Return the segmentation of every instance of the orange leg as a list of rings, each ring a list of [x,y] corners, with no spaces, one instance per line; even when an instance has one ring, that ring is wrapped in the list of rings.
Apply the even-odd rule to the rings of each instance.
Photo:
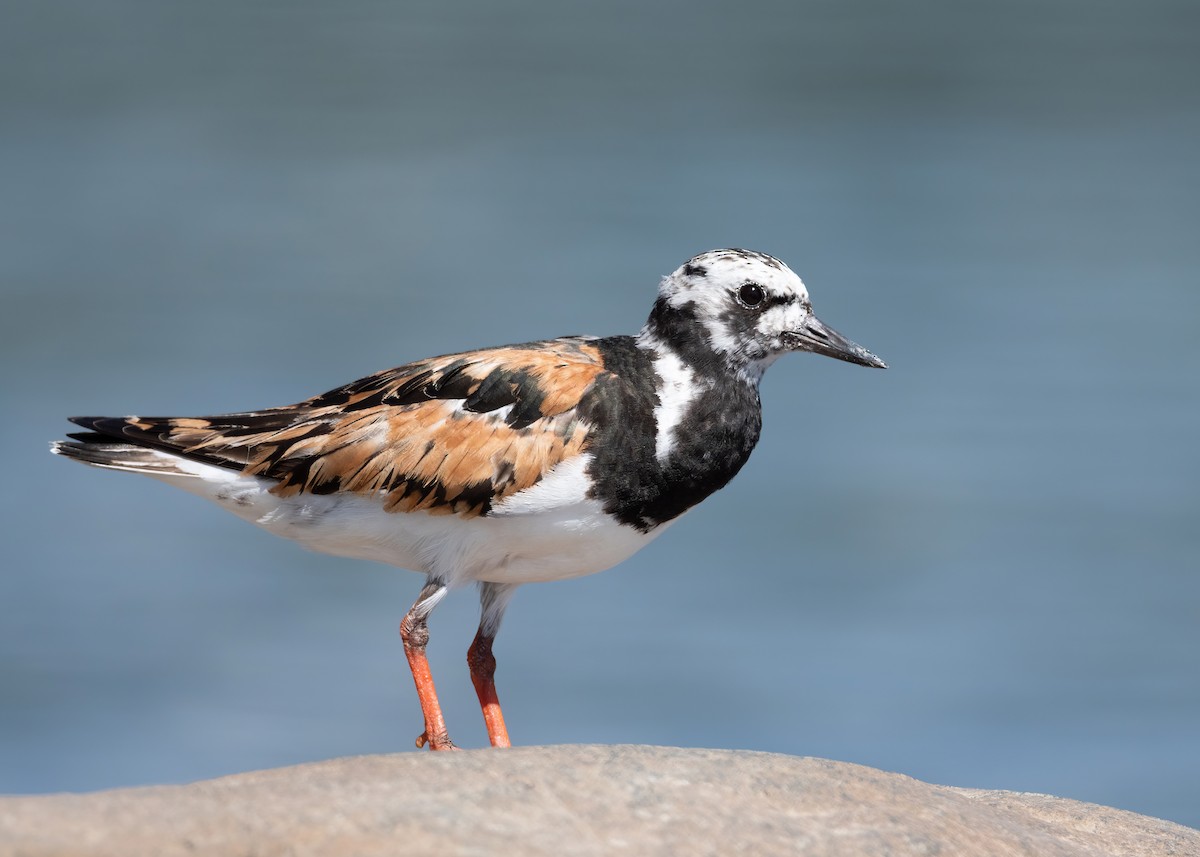
[[[417,600],[400,625],[400,633],[409,665],[413,675],[425,723],[425,731],[415,740],[418,749],[428,743],[432,751],[456,749],[448,734],[425,653],[429,637],[427,621],[428,614],[446,592],[446,587],[442,584],[431,581],[426,583]]]
[[[468,652],[467,660],[472,680],[478,696],[491,745],[495,747],[511,747],[494,682],[496,663],[492,650],[493,636],[486,635],[481,626]]]

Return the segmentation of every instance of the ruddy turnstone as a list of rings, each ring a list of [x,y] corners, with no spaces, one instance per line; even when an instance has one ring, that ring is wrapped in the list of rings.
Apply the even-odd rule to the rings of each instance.
[[[417,746],[452,749],[425,654],[429,614],[451,588],[473,581],[480,586],[481,622],[466,656],[492,746],[510,746],[495,687],[492,645],[506,607],[518,585],[601,572],[634,554],[689,509],[729,482],[745,463],[760,436],[759,382],[768,366],[786,352],[807,351],[870,367],[886,368],[884,362],[815,318],[802,280],[775,257],[743,249],[722,249],[697,255],[662,280],[650,317],[637,336],[575,336],[436,357],[380,372],[294,405],[211,417],[73,417],[85,430],[53,444],[51,451],[99,467],[145,474],[205,497],[245,520],[313,550],[386,563],[426,574],[425,584],[399,628],[425,720]]]

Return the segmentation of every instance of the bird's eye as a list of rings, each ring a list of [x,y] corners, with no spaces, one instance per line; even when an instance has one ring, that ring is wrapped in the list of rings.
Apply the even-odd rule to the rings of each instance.
[[[753,308],[761,304],[765,298],[765,293],[763,289],[760,285],[753,283],[747,283],[740,288],[738,294],[738,298],[743,305]]]

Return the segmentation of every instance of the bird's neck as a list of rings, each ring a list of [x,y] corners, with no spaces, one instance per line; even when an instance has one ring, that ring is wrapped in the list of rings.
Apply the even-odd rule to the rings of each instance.
[[[761,426],[761,412],[757,388],[725,370],[697,369],[651,329],[635,337],[610,337],[595,342],[612,377],[601,376],[580,415],[607,433],[592,445],[590,471],[595,482],[595,496],[604,503],[605,510],[623,523],[648,532],[668,522],[728,483],[743,465],[757,441]]]
[[[698,378],[714,383],[735,381],[757,387],[769,362],[745,360],[743,355],[716,347],[714,332],[701,321],[692,305],[673,306],[661,296],[656,302],[650,316],[637,337],[638,345],[659,355],[674,355]]]

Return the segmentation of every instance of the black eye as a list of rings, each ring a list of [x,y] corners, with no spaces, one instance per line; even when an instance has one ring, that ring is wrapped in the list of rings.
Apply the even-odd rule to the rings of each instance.
[[[765,298],[765,293],[762,287],[754,283],[747,283],[740,288],[738,294],[738,298],[742,304],[748,307],[755,307],[761,304]]]

